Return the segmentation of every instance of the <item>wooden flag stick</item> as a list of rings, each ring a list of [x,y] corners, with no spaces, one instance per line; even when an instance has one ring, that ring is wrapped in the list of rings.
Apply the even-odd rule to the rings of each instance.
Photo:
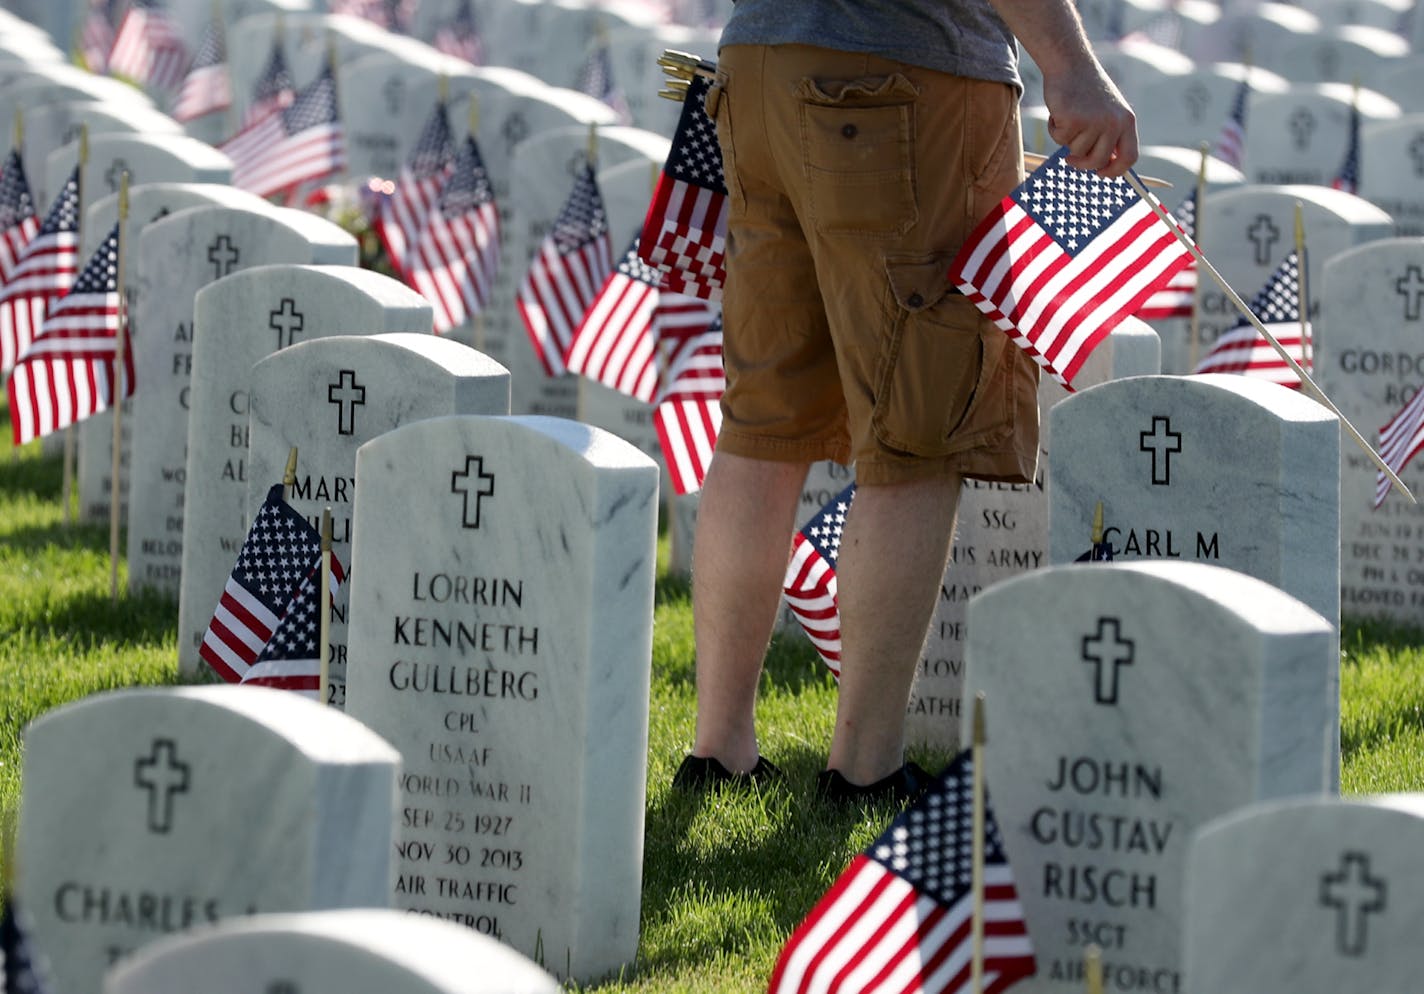
[[[986,823],[985,776],[983,766],[984,747],[986,742],[985,699],[983,692],[978,692],[974,701],[972,720],[972,895],[971,994],[982,994],[984,971],[985,839]]]
[[[296,470],[298,462],[298,447],[292,445],[285,467],[283,477],[283,500],[290,501],[296,480]]]
[[[1201,252],[1199,248],[1170,220],[1164,208],[1151,196],[1130,170],[1125,177],[1144,201],[1149,205],[1194,257],[1201,269],[1209,274],[1240,312],[1277,352],[1322,405],[1336,415],[1347,432],[1376,465],[1411,502],[1417,504],[1417,500],[1395,472],[1369,444],[1350,421],[1329,398],[1267,328]]]
[[[116,288],[118,297],[114,368],[111,384],[112,440],[109,508],[110,568],[111,602],[118,603],[118,559],[119,521],[121,501],[122,409],[126,392],[127,312],[124,285],[125,278],[126,230],[129,211],[129,174],[125,171],[121,173],[118,195],[118,224]]]
[[[1294,221],[1295,250],[1297,255],[1299,276],[1298,281],[1298,304],[1303,361],[1303,365],[1309,368],[1313,366],[1313,350],[1311,342],[1309,314],[1309,297],[1307,285],[1307,270],[1305,248],[1305,237],[1302,202],[1298,200],[1295,202]]]
[[[328,698],[329,676],[329,645],[330,603],[330,581],[332,530],[332,519],[331,510],[328,506],[323,509],[321,521],[321,548],[319,586],[317,607],[319,622],[319,686],[318,703],[325,704]]]
[[[62,467],[62,492],[63,522],[67,525],[74,524],[71,506],[73,493],[74,467],[77,455],[77,433],[74,425],[68,425],[65,430],[63,438]]]
[[[1206,172],[1209,159],[1209,144],[1203,140],[1200,144],[1200,161],[1196,184],[1194,231],[1194,239],[1199,243],[1202,237],[1204,210],[1204,201],[1206,193]],[[1200,357],[1200,317],[1202,293],[1202,282],[1198,278],[1193,285],[1193,301],[1191,310],[1189,332],[1189,369],[1195,371]]]
[[[1101,950],[1096,944],[1090,944],[1086,949],[1084,954],[1085,966],[1085,983],[1087,994],[1103,994],[1104,990],[1103,973]]]
[[[597,124],[592,122],[589,125],[587,144],[587,158],[590,168],[596,171],[597,167]]]
[[[18,151],[23,147],[24,131],[24,123],[23,108],[17,107],[15,111],[13,130],[12,143],[15,150]]]

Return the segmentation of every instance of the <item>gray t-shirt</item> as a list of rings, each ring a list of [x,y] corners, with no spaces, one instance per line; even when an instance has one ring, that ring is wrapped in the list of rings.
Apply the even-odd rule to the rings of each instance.
[[[971,78],[1010,83],[1023,90],[1017,67],[1017,45],[1008,27],[985,0],[737,0],[720,40],[720,46],[743,44],[803,44],[839,50],[872,53],[906,63]]]

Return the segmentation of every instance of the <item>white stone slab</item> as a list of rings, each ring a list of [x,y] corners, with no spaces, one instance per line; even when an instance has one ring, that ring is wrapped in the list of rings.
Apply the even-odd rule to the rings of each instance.
[[[153,944],[106,975],[103,994],[189,994],[200,989],[207,994],[244,994],[256,990],[280,994],[558,994],[562,989],[555,978],[510,948],[461,926],[390,910],[365,909],[262,916],[225,922]]]
[[[1015,577],[975,597],[968,610],[968,694],[985,693],[988,719],[986,781],[1034,945],[1039,973],[1015,986],[1015,994],[1076,994],[1083,989],[1082,963],[1088,943],[1101,946],[1108,991],[1185,991],[1181,978],[1181,905],[1188,841],[1197,827],[1248,802],[1324,790],[1320,754],[1329,737],[1328,674],[1336,652],[1333,627],[1309,608],[1261,580],[1190,561],[1066,565]]]
[[[187,208],[147,225],[138,238],[137,297],[132,306],[136,393],[133,398],[127,545],[130,589],[148,587],[177,594],[181,567],[194,298],[199,289],[224,276],[253,266],[283,263],[351,265],[356,261],[356,241],[334,224],[303,212],[281,208],[236,208],[212,205]]]
[[[1424,239],[1388,239],[1333,256],[1325,264],[1318,343],[1319,383],[1346,416],[1377,448],[1378,432],[1424,384],[1424,319],[1421,315],[1424,287]],[[1345,615],[1385,617],[1416,625],[1424,615],[1424,509],[1394,492],[1377,511],[1373,507],[1377,469],[1364,453],[1351,443],[1341,448],[1341,607]],[[1424,467],[1417,458],[1399,475],[1417,496],[1424,492]]]
[[[1367,85],[1398,103],[1408,113],[1415,111],[1413,101],[1424,85],[1424,58],[1417,53],[1405,58],[1388,62],[1379,72],[1361,80],[1363,85]]]
[[[1346,25],[1325,28],[1317,34],[1292,41],[1275,52],[1262,53],[1263,64],[1300,82],[1337,82],[1349,84],[1368,73],[1376,74],[1382,71],[1387,63],[1405,58],[1410,52],[1409,42],[1392,29],[1359,25]]]
[[[1329,186],[1343,163],[1348,145],[1351,102],[1355,95],[1351,85],[1338,83],[1301,83],[1285,94],[1259,95],[1252,100],[1243,170],[1254,184],[1318,184]],[[1358,103],[1362,124],[1398,119],[1401,107],[1385,96],[1363,88],[1359,91]],[[1368,149],[1361,149],[1361,159],[1368,157]]]
[[[318,526],[324,506],[333,513],[333,555],[350,567],[357,448],[370,440],[416,420],[453,415],[496,415],[509,413],[509,373],[492,359],[456,341],[432,337],[427,333],[329,337],[290,346],[251,366],[246,521],[254,518],[272,484],[280,482],[291,448],[299,449],[299,464],[289,503]],[[349,596],[353,584],[362,582],[352,568],[343,591],[334,602],[329,632],[330,664],[328,704],[345,707]],[[206,580],[207,607],[196,601],[185,636],[202,634],[226,579],[213,576]],[[366,583],[378,583],[384,572],[378,561]],[[237,534],[228,559],[234,559],[243,534]]]
[[[57,994],[97,991],[106,966],[146,943],[190,925],[244,914],[354,907],[387,907],[396,825],[399,754],[365,726],[294,694],[262,688],[187,687],[114,691],[62,706],[38,718],[26,732],[16,894],[33,918],[33,940],[49,957]]]
[[[1424,930],[1424,873],[1417,855],[1424,844],[1424,795],[1416,793],[1349,799],[1303,799],[1255,805],[1210,822],[1197,833],[1188,856],[1184,941],[1186,989],[1231,994],[1333,994],[1346,990],[1408,991],[1417,987],[1420,963],[1419,936]]]
[[[338,91],[347,146],[348,175],[359,180],[372,175],[395,179],[412,152],[423,127],[435,105],[439,78],[461,70],[466,64],[430,49],[419,63],[410,61],[403,55],[381,52],[368,53],[343,64],[338,71]],[[457,134],[464,122],[451,121]]]
[[[1306,9],[1290,4],[1274,2],[1243,2],[1223,9],[1223,16],[1201,33],[1192,53],[1200,61],[1251,61],[1280,72],[1274,65],[1266,64],[1265,55],[1304,37],[1318,33],[1321,28],[1320,18]]]
[[[1362,150],[1359,194],[1389,214],[1394,221],[1396,234],[1402,236],[1424,235],[1424,114],[1408,114],[1395,121],[1372,124],[1362,129]]]
[[[1127,99],[1132,102],[1149,87],[1157,87],[1190,74],[1194,68],[1194,60],[1176,50],[1144,39],[1125,39],[1110,45],[1099,45],[1096,50],[1100,62]]]
[[[24,160],[27,176],[34,176],[49,201],[59,190],[48,185],[46,178],[47,160],[49,153],[78,139],[81,128],[87,128],[91,137],[113,132],[179,135],[183,133],[181,126],[166,114],[134,102],[104,103],[92,99],[61,101],[28,108],[24,117]]]
[[[633,125],[672,138],[682,106],[680,102],[658,96],[666,78],[657,60],[666,49],[696,54],[710,59],[715,57],[721,28],[689,26],[674,24],[632,25],[610,30],[608,34],[609,48],[614,76],[624,94]]]
[[[1130,98],[1136,116],[1140,140],[1145,145],[1172,145],[1196,148],[1203,141],[1214,144],[1231,112],[1242,78],[1249,75],[1251,89],[1247,104],[1247,131],[1249,135],[1253,100],[1265,94],[1286,92],[1290,85],[1283,77],[1264,69],[1228,63],[1197,67],[1190,72],[1146,84]]]
[[[1406,23],[1414,6],[1413,0],[1308,0],[1301,4],[1316,13],[1325,25],[1362,25],[1389,30],[1398,33]]]
[[[128,172],[131,185],[162,182],[228,184],[233,166],[228,157],[210,146],[184,135],[167,135],[127,133],[108,133],[92,136],[89,143],[89,160],[81,175],[85,200],[89,202],[118,191],[122,173]],[[57,195],[78,161],[78,143],[73,141],[48,154],[44,173],[47,190]]]
[[[348,266],[262,266],[226,277],[200,290],[195,301],[192,386],[184,496],[184,524],[179,616],[179,670],[188,675],[201,670],[198,649],[249,526],[247,456],[249,431],[248,390],[254,364],[289,345],[338,335],[351,336],[391,333],[431,334],[431,309],[424,299],[401,283],[377,273]],[[316,439],[297,442],[309,460],[320,456],[309,449]],[[260,501],[276,478],[258,483]]]
[[[541,947],[545,964],[559,976],[589,982],[632,961],[638,943],[657,504],[657,467],[633,447],[598,429],[559,419],[462,417],[421,421],[363,445],[357,458],[354,571],[384,582],[353,581],[348,712],[394,742],[407,760],[394,906],[449,918],[496,937],[528,956]]]

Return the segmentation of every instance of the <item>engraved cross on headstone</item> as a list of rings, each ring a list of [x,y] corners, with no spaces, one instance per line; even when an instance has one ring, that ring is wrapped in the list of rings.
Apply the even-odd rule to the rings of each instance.
[[[521,112],[515,111],[505,119],[501,128],[501,135],[505,139],[506,151],[510,150],[517,144],[528,136],[530,128],[527,121]]]
[[[463,528],[480,528],[481,500],[485,497],[492,497],[494,493],[495,476],[484,472],[482,456],[467,456],[464,470],[452,472],[451,493],[464,495],[462,523]],[[473,489],[470,484],[476,481],[480,485]],[[474,498],[473,507],[470,498]]]
[[[1195,124],[1202,121],[1209,99],[1209,94],[1205,86],[1197,81],[1187,88],[1183,95],[1191,122]]]
[[[1268,265],[1272,260],[1272,246],[1282,236],[1279,230],[1273,223],[1269,215],[1259,213],[1247,230],[1246,236],[1255,246],[1255,261],[1257,265]]]
[[[1095,703],[1115,706],[1118,700],[1119,666],[1134,664],[1135,641],[1121,638],[1119,619],[1102,617],[1098,619],[1097,630],[1094,635],[1083,637],[1081,654],[1084,662],[1095,665]]]
[[[354,370],[342,369],[337,382],[328,384],[328,402],[338,405],[338,430],[341,435],[354,435],[354,416],[356,406],[365,406],[365,387],[356,383]]]
[[[151,832],[165,834],[171,830],[174,795],[187,792],[190,780],[188,764],[176,761],[176,745],[171,739],[159,738],[153,741],[149,758],[136,758],[134,769],[135,786],[148,790],[148,827]]]
[[[1291,115],[1287,123],[1292,135],[1296,149],[1303,152],[1307,150],[1310,144],[1312,134],[1316,127],[1316,121],[1314,116],[1307,108],[1297,108]]]
[[[304,315],[296,310],[294,300],[288,296],[281,299],[279,309],[269,312],[269,328],[277,332],[277,346],[279,350],[292,345],[294,336],[304,330]]]
[[[117,192],[120,186],[123,173],[130,172],[128,164],[122,157],[113,160],[111,164],[104,174],[106,182],[111,192]],[[134,179],[130,173],[131,184]]]
[[[219,279],[231,273],[233,268],[238,262],[240,258],[240,250],[232,244],[228,235],[223,234],[218,236],[208,249],[207,258],[214,266],[214,280]]]
[[[1405,275],[1396,281],[1396,289],[1398,294],[1404,298],[1404,319],[1410,321],[1418,321],[1420,317],[1420,300],[1424,293],[1424,272],[1416,265],[1410,265],[1407,269]]]
[[[1424,177],[1424,132],[1420,132],[1413,137],[1408,146],[1408,153],[1413,165],[1415,176]]]
[[[1170,454],[1182,452],[1181,432],[1172,432],[1169,418],[1165,416],[1153,416],[1151,430],[1139,432],[1140,443],[1139,450],[1152,453],[1152,485],[1170,485]]]
[[[1359,852],[1347,851],[1342,854],[1338,872],[1325,874],[1321,876],[1320,905],[1336,910],[1336,948],[1342,956],[1359,957],[1365,954],[1367,943],[1367,914],[1383,912],[1386,907],[1387,892],[1386,883],[1383,879],[1371,876],[1369,855]]]
[[[404,80],[397,76],[389,77],[383,86],[382,91],[388,114],[394,116],[400,113],[404,89]]]

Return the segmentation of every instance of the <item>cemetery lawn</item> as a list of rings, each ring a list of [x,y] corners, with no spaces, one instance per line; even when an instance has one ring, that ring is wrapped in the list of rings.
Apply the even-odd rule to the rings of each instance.
[[[867,846],[893,815],[890,809],[827,811],[812,800],[813,778],[822,765],[834,714],[835,688],[807,645],[791,641],[774,644],[764,679],[760,721],[763,751],[788,773],[788,785],[758,792],[687,796],[670,791],[671,775],[692,741],[694,713],[692,623],[688,585],[660,569],[656,596],[641,946],[636,963],[622,977],[581,989],[602,994],[682,992],[701,994],[763,991],[782,942],[855,853]],[[177,604],[169,598],[121,594],[117,607],[110,602],[107,525],[67,525],[61,504],[61,462],[33,445],[17,455],[10,450],[7,433],[0,445],[0,707],[0,812],[10,825],[19,803],[22,729],[32,718],[55,706],[112,687],[176,683]],[[1342,708],[1343,790],[1348,793],[1424,790],[1424,630],[1347,620],[1342,637]],[[912,758],[935,770],[950,757],[920,753]],[[994,727],[990,711],[990,738],[1011,733]],[[127,583],[120,563],[119,590]]]

